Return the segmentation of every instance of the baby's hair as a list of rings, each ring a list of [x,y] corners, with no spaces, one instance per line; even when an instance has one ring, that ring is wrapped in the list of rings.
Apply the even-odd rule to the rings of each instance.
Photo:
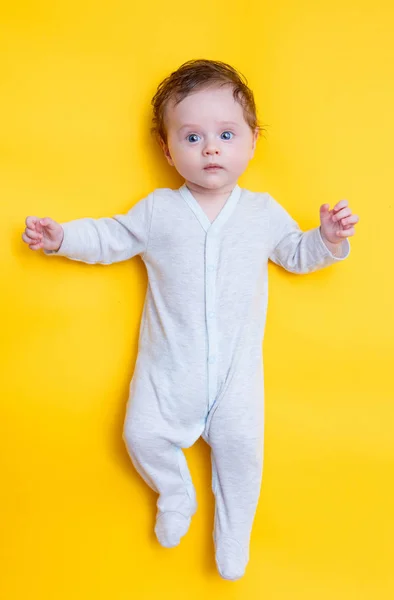
[[[243,107],[245,120],[253,131],[257,129],[260,133],[264,129],[259,126],[253,92],[248,86],[247,79],[232,66],[220,61],[199,59],[187,61],[160,83],[152,100],[153,112],[153,123],[152,132],[166,144],[167,136],[164,117],[166,107],[171,99],[178,104],[191,93],[215,84],[221,87],[228,84],[232,86],[234,99]]]

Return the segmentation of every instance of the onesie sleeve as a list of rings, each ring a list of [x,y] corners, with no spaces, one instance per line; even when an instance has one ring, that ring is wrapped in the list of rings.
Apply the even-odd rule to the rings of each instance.
[[[303,232],[297,223],[279,203],[269,196],[270,242],[270,260],[291,272],[298,274],[306,274],[331,265],[348,257],[350,250],[349,240],[345,238],[338,248],[338,255],[332,254],[323,241],[319,227]]]
[[[57,256],[63,256],[73,260],[93,264],[109,264],[126,260],[137,255],[144,255],[148,247],[150,227],[153,210],[153,193],[138,202],[125,214],[112,217],[95,219],[89,218],[84,218],[62,223],[64,234],[63,242],[58,251],[44,251],[46,255]]]

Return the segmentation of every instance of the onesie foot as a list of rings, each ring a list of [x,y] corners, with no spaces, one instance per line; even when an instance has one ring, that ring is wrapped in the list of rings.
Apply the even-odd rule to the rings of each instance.
[[[156,520],[155,531],[159,543],[164,547],[168,548],[176,546],[180,543],[180,539],[186,534],[189,528],[191,520],[180,513],[167,511],[169,512],[159,513],[159,514]]]
[[[219,573],[222,578],[225,579],[234,581],[240,578],[244,575],[248,559],[246,554],[238,542],[229,538],[225,538],[216,542],[216,562]]]

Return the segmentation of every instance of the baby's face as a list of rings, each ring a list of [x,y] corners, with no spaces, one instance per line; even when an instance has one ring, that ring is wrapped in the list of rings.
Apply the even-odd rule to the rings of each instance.
[[[253,132],[245,120],[242,106],[234,99],[232,87],[227,85],[222,87],[212,87],[198,91],[188,96],[176,106],[172,103],[166,108],[165,119],[167,131],[167,145],[162,144],[168,161],[182,175],[191,188],[201,192],[210,190],[212,192],[230,191],[246,168],[253,155],[257,138],[257,131]]]

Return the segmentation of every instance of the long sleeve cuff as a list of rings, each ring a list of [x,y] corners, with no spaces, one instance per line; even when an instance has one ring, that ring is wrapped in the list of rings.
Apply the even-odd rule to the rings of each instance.
[[[318,241],[323,247],[324,252],[329,255],[331,259],[335,262],[336,261],[340,261],[344,260],[349,256],[350,252],[350,244],[348,239],[346,237],[338,246],[338,254],[333,254],[330,249],[326,245],[322,237],[320,227],[316,228],[316,230],[311,231],[317,231],[317,235]]]
[[[65,248],[67,253],[67,223],[61,223],[61,225],[63,229],[63,239],[61,244],[58,250],[57,251],[53,250],[44,250],[44,254],[48,255],[49,256],[65,256],[66,254],[64,251]]]

